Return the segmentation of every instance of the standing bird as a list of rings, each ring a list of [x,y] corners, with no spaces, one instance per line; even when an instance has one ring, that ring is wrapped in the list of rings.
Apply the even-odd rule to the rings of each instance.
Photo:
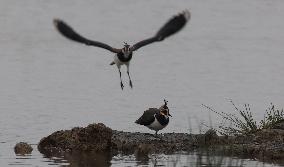
[[[118,49],[101,42],[88,39],[84,37],[79,34],[63,21],[59,19],[54,19],[53,21],[56,28],[61,34],[71,40],[82,43],[88,45],[94,46],[106,49],[114,53],[115,53],[114,60],[109,64],[112,65],[116,64],[118,68],[120,77],[121,90],[124,86],[122,82],[121,75],[121,70],[120,72],[121,65],[126,65],[127,67],[127,72],[129,80],[129,84],[131,88],[133,87],[131,79],[129,72],[129,64],[132,57],[133,52],[137,50],[142,47],[152,43],[155,42],[161,41],[170,36],[174,34],[180,30],[185,26],[187,22],[190,18],[190,11],[186,10],[174,16],[163,26],[160,29],[154,36],[141,41],[131,46],[124,42],[124,46],[122,49]]]
[[[149,108],[148,110],[144,111],[143,115],[137,120],[136,119],[135,123],[146,126],[147,127],[152,130],[156,131],[155,135],[157,136],[157,132],[167,126],[169,122],[169,116],[171,116],[169,113],[169,109],[167,106],[168,101],[164,100],[164,105],[162,105],[159,109],[157,108]]]

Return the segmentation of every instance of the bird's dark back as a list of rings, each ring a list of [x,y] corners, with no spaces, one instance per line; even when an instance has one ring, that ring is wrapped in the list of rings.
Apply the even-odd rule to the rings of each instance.
[[[148,110],[144,111],[143,115],[137,120],[134,122],[141,125],[146,125],[146,126],[151,124],[155,119],[154,115],[159,113],[160,111],[159,109],[155,108],[149,108]]]

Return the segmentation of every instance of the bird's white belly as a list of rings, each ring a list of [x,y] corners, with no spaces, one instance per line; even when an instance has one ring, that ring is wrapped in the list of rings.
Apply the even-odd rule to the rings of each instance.
[[[157,120],[155,117],[155,121],[151,124],[147,126],[149,129],[157,131],[162,129],[166,127],[167,125],[166,126],[162,126]]]

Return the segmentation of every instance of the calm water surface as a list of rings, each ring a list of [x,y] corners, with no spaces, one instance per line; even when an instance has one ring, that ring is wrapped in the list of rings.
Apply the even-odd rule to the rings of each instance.
[[[279,107],[284,107],[284,70],[283,66],[284,58],[284,21],[284,0],[242,0],[238,1],[228,0],[179,0],[175,1],[165,0],[148,1],[114,0],[87,0],[83,1],[71,0],[24,0],[0,0],[0,111],[0,166],[17,165],[43,166],[70,163],[65,160],[44,158],[36,149],[36,145],[41,138],[57,130],[81,126],[96,122],[101,122],[114,129],[128,131],[152,132],[133,123],[146,108],[160,106],[164,98],[168,99],[170,109],[173,116],[167,128],[162,132],[200,132],[199,122],[208,122],[210,117],[214,120],[211,124],[216,125],[219,121],[213,114],[209,116],[208,112],[201,104],[212,106],[217,110],[230,113],[234,112],[232,105],[228,102],[231,98],[239,106],[249,102],[257,120],[262,118],[271,101]],[[130,68],[134,86],[133,91],[128,87],[121,92],[118,72],[115,66],[109,66],[113,55],[109,52],[99,48],[89,47],[66,40],[55,31],[52,22],[52,18],[61,18],[85,36],[107,43],[115,47],[122,47],[124,41],[131,44],[153,35],[168,18],[186,8],[192,12],[192,19],[183,31],[161,43],[156,43],[141,49],[135,54]],[[180,157],[179,166],[194,163],[196,154],[191,155],[155,155],[159,158],[150,158],[144,165],[154,166],[156,159],[159,165],[167,165],[176,157]],[[34,145],[34,151],[31,156],[22,157],[14,155],[13,146],[19,141],[25,141]],[[129,160],[125,157],[115,157],[110,161],[115,166],[132,166],[139,165],[138,161],[130,155]],[[244,160],[248,166],[255,166],[255,161]],[[122,68],[124,81],[128,84],[127,75]]]

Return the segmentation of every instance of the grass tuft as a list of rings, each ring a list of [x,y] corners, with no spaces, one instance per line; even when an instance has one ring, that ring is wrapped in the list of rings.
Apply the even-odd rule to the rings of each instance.
[[[275,109],[275,107],[271,102],[270,104],[270,108],[269,106],[267,110],[266,109],[266,114],[263,120],[260,121],[260,127],[263,129],[267,129],[272,128],[278,123],[282,121],[284,121],[284,114],[283,109],[279,110],[280,109]]]
[[[278,123],[282,121],[284,121],[284,113],[282,108],[282,110],[276,109],[274,105],[271,102],[271,106],[266,109],[266,111],[263,121],[262,119],[258,125],[257,122],[253,116],[251,110],[250,105],[245,103],[242,109],[237,107],[231,99],[230,102],[233,106],[235,110],[239,115],[237,116],[234,114],[230,114],[223,112],[219,112],[210,107],[206,105],[202,104],[202,106],[215,113],[223,118],[223,120],[217,130],[221,135],[226,135],[230,136],[235,135],[240,135],[240,134],[244,135],[254,133],[262,129],[268,129],[273,127]]]

